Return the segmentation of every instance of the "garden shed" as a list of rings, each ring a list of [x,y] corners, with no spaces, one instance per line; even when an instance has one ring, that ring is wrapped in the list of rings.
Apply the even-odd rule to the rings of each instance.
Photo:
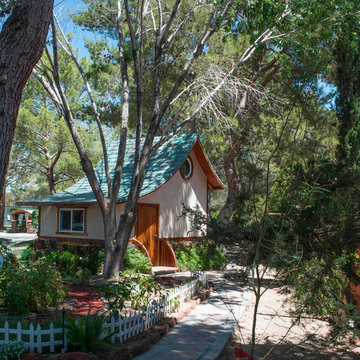
[[[200,140],[196,134],[176,135],[162,145],[153,156],[148,167],[137,208],[137,221],[133,230],[133,242],[143,248],[150,258],[153,265],[168,266],[176,266],[175,256],[168,241],[193,240],[202,235],[200,231],[193,231],[191,220],[189,216],[182,216],[184,206],[198,210],[208,217],[208,209],[209,191],[225,188],[212,167],[205,153]],[[104,241],[102,215],[87,178],[84,177],[71,187],[57,194],[25,202],[29,205],[37,205],[39,209],[39,239],[66,242],[100,243]],[[117,213],[119,217],[129,192],[133,167],[134,150],[135,140],[128,140],[122,177],[117,206]],[[109,169],[114,169],[117,155],[118,144],[117,142],[108,147]],[[97,165],[95,170],[105,193],[107,189],[104,173],[103,158]],[[156,143],[160,138],[155,138]]]

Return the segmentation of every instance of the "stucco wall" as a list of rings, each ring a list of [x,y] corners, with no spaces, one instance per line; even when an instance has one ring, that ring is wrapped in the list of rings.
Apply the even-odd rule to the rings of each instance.
[[[190,156],[193,162],[193,176],[188,180],[184,180],[178,170],[162,187],[151,194],[139,200],[139,203],[159,204],[160,210],[159,228],[160,230],[159,237],[164,238],[174,238],[198,236],[199,234],[190,233],[192,227],[189,219],[181,218],[182,209],[184,204],[191,208],[195,208],[197,204],[201,210],[206,214],[207,204],[207,180],[192,150]],[[56,206],[41,206],[41,220],[40,236],[45,237],[77,238],[90,239],[103,239],[104,235],[102,216],[98,205],[89,205],[87,208],[87,217],[86,221],[87,231],[87,235],[82,235],[78,234],[74,235],[57,234],[58,212]],[[124,205],[120,203],[117,207],[117,219],[119,219],[120,212]]]
[[[188,218],[181,217],[182,210],[184,204],[188,207],[195,209],[197,204],[205,215],[207,208],[207,179],[200,166],[193,151],[189,154],[193,162],[193,176],[188,180],[184,180],[179,171],[176,172],[173,177],[169,180],[160,188],[153,193],[139,200],[139,203],[160,204],[160,217],[159,224],[160,232],[159,236],[162,238],[173,238],[198,236],[201,234],[195,234],[191,232],[192,226]]]

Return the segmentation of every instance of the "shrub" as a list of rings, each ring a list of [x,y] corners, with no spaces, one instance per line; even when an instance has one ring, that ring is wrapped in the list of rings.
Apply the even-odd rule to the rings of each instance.
[[[72,277],[72,282],[78,284],[85,284],[89,283],[89,281],[91,273],[89,269],[85,268],[80,268]]]
[[[107,284],[100,286],[99,290],[105,298],[110,311],[115,311],[120,312],[124,309],[126,300],[130,301],[132,306],[138,309],[140,309],[148,306],[152,298],[162,295],[162,288],[152,277],[146,276],[129,271],[119,272],[119,277],[116,283]]]
[[[125,254],[124,261],[124,267],[129,270],[134,270],[132,271],[140,273],[149,274],[151,271],[151,263],[148,257],[141,252],[140,250],[136,249],[134,245],[130,244],[132,245],[129,245]]]
[[[5,360],[17,360],[21,357],[19,356],[26,351],[26,348],[24,344],[20,342],[15,342],[13,343],[9,343],[3,344],[0,348],[0,359]]]
[[[227,265],[227,260],[225,256],[221,251],[218,246],[211,242],[193,242],[189,243],[179,243],[173,244],[174,249],[177,260],[177,265],[180,270],[188,270],[192,269],[203,270],[217,270],[222,269]]]
[[[9,274],[9,283],[4,295],[4,304],[10,313],[20,313],[25,314],[31,312],[42,312],[47,310],[51,306],[57,307],[58,302],[64,299],[66,295],[65,289],[61,281],[61,277],[58,271],[54,267],[44,260],[39,260],[38,262],[34,262],[29,268],[20,268],[13,271]]]
[[[102,331],[105,320],[103,315],[93,314],[95,315],[90,315],[90,308],[88,314],[86,317],[76,320],[68,316],[66,328],[68,329],[67,336],[69,340],[72,350],[77,350],[91,352],[97,350],[106,348],[115,349],[114,346],[106,342],[113,334],[109,334],[102,339],[101,338]]]
[[[102,266],[104,262],[104,249],[99,249],[95,247],[90,253],[87,259],[86,258],[87,262],[86,266],[90,271],[93,276],[94,275],[98,274],[101,270]]]

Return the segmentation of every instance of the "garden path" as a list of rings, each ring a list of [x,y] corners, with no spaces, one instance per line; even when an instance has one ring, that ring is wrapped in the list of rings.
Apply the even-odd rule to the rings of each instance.
[[[99,297],[97,291],[89,286],[72,285],[69,289],[68,295],[72,297],[74,301],[74,304],[70,311],[70,315],[74,317],[85,316],[87,315],[90,308],[90,314],[93,314],[103,309],[104,303]]]

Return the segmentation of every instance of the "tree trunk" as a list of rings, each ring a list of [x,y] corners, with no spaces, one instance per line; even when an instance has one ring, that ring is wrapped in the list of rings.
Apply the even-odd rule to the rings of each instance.
[[[232,150],[230,155],[224,160],[224,168],[227,182],[228,192],[227,198],[225,203],[218,216],[216,223],[221,226],[225,226],[229,224],[230,220],[235,208],[238,195],[239,191],[239,178],[236,170],[235,157],[238,151]]]
[[[109,213],[103,216],[104,221],[105,243],[105,254],[103,274],[103,278],[110,278],[115,273],[123,269],[123,263],[124,257],[130,237],[136,221],[136,211],[130,212],[122,212],[118,226],[116,223],[116,208],[112,217],[110,214],[111,210],[109,207]]]
[[[4,224],[5,206],[5,195],[6,191],[4,186],[2,193],[2,195],[0,192],[0,230],[3,230],[4,228]]]
[[[18,0],[11,14],[3,26],[0,35],[0,190],[4,189],[5,180],[18,112],[23,89],[34,67],[38,61],[42,53],[45,43],[50,22],[52,16],[53,0]]]

